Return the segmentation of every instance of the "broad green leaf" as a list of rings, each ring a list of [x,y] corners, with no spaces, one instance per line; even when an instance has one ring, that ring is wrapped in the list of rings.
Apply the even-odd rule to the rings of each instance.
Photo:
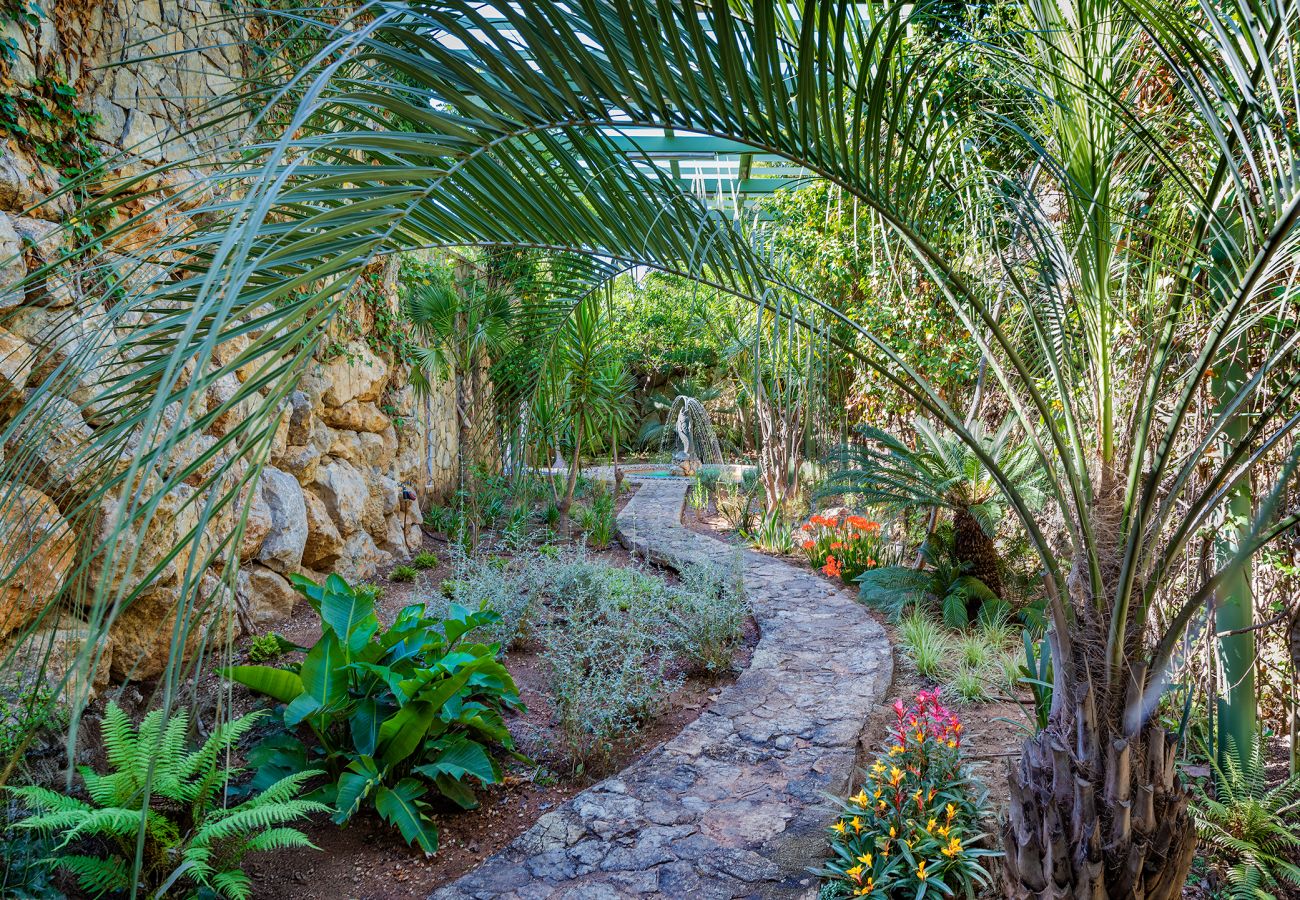
[[[500,778],[500,770],[481,744],[460,734],[435,742],[433,748],[437,754],[433,761],[415,770],[434,778],[440,774],[446,774],[458,780],[466,776],[473,776],[486,785],[496,783]]]
[[[373,756],[378,743],[379,727],[378,716],[375,699],[371,697],[366,697],[359,702],[353,712],[350,722],[350,730],[354,748],[359,753],[366,756]]]
[[[378,623],[375,618],[373,601],[369,594],[352,590],[339,576],[331,576],[327,583],[327,588],[322,599],[320,613],[322,619],[335,633],[344,647],[351,653],[359,652],[371,639],[378,627]],[[337,583],[342,583],[343,590],[333,590]]]
[[[438,842],[437,829],[424,812],[424,804],[418,800],[428,789],[416,779],[405,778],[392,788],[379,787],[375,796],[375,807],[385,821],[396,826],[408,844],[417,843],[426,854],[436,853]]]
[[[321,610],[321,604],[325,588],[311,579],[297,573],[293,573],[288,577],[291,583],[307,600],[310,606],[319,614]]]
[[[321,702],[308,693],[304,692],[287,705],[283,713],[284,724],[291,728],[296,726],[314,714],[320,711],[322,707]]]
[[[366,798],[381,781],[381,776],[373,760],[366,754],[350,762],[348,769],[339,776],[335,804],[336,809],[332,820],[340,824],[349,820],[357,811]]]
[[[390,768],[404,760],[420,746],[437,716],[439,709],[428,702],[417,699],[405,706],[383,722],[378,735],[381,760],[386,768]]]
[[[344,698],[348,687],[348,672],[343,648],[332,633],[326,633],[307,654],[300,669],[300,674],[303,690],[317,701],[322,707],[331,707]]]
[[[468,810],[476,809],[479,805],[475,793],[471,787],[447,773],[439,773],[432,778],[440,793],[463,809]]]
[[[253,690],[284,703],[289,703],[304,692],[303,680],[298,674],[274,667],[257,665],[243,665],[224,668],[220,670],[222,675]]]

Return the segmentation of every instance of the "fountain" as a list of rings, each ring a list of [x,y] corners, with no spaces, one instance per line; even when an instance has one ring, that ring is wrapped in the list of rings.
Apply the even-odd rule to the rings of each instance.
[[[695,474],[704,463],[722,463],[721,448],[704,405],[695,398],[680,395],[673,400],[666,422],[673,423],[677,439],[672,459],[681,475],[690,476]],[[663,434],[665,440],[668,432],[666,427]]]

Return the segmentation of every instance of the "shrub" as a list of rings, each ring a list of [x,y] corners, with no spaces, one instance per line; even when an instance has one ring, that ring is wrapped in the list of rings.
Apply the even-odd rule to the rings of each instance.
[[[748,530],[752,521],[751,508],[753,493],[738,486],[724,487],[720,485],[715,498],[715,504],[718,512],[728,527],[740,533]]]
[[[460,556],[454,562],[457,578],[442,582],[441,594],[450,601],[468,609],[489,608],[496,614],[495,620],[481,627],[478,632],[507,650],[518,644],[529,632],[531,627],[532,597],[509,567],[504,570],[491,560],[473,556]],[[538,556],[530,555],[518,559],[514,564],[516,569],[524,569],[534,564]]]
[[[689,506],[698,513],[708,507],[710,500],[709,486],[702,474],[694,478],[687,498]]]
[[[922,612],[917,610],[899,622],[899,634],[905,648],[913,660],[919,673],[925,677],[937,679],[945,666],[950,648],[950,641],[941,627]]]
[[[752,546],[765,552],[786,555],[792,554],[797,550],[793,530],[784,520],[780,510],[772,510],[761,517],[757,526],[753,530],[743,533]]]
[[[866,571],[885,565],[888,549],[881,524],[857,515],[838,516],[834,517],[815,515],[800,527],[803,538],[800,545],[811,564],[830,577],[838,577],[846,584],[852,584]]]
[[[465,635],[493,623],[498,616],[487,608],[472,612],[454,603],[444,619],[432,618],[419,603],[402,609],[389,629],[381,629],[371,602],[334,574],[322,586],[295,574],[291,580],[321,618],[321,636],[298,667],[238,666],[223,671],[226,676],[285,705],[280,718],[286,731],[265,741],[249,759],[261,767],[253,784],[319,766],[330,778],[318,795],[332,801],[334,822],[345,823],[364,805],[371,803],[380,816],[428,854],[437,850],[437,829],[422,798],[431,788],[465,809],[477,806],[472,784],[500,782],[502,770],[488,750],[492,744],[514,749],[502,716],[503,709],[522,707],[512,677],[498,660],[499,648],[469,641]]]
[[[424,570],[436,568],[439,564],[439,558],[435,553],[428,551],[420,551],[411,561],[411,565],[417,569]]]
[[[988,616],[1007,611],[1006,604],[999,600],[984,583],[963,572],[970,567],[957,559],[953,547],[954,537],[951,525],[942,525],[929,535],[917,550],[926,564],[919,569],[901,565],[889,565],[868,570],[858,577],[861,598],[869,605],[897,618],[906,606],[922,606],[941,616],[948,627],[957,630],[970,626],[970,611],[973,605],[979,605],[978,619],[984,620]]]
[[[583,532],[588,545],[595,549],[605,549],[610,545],[615,529],[614,499],[608,492],[601,492],[592,499],[590,506],[579,507],[577,516],[579,527]]]
[[[378,584],[370,582],[366,582],[355,586],[353,589],[357,594],[366,598],[373,604],[377,602],[383,595],[383,587]]]
[[[390,581],[406,583],[414,582],[418,576],[418,570],[414,567],[410,565],[399,565],[394,567],[389,576]]]
[[[1300,868],[1292,861],[1300,843],[1300,827],[1295,826],[1296,812],[1300,807],[1300,775],[1293,775],[1272,788],[1268,786],[1261,743],[1257,736],[1242,764],[1238,763],[1237,755],[1231,746],[1221,767],[1210,752],[1216,794],[1212,796],[1198,783],[1194,788],[1191,809],[1199,838],[1223,864],[1223,878],[1231,896],[1275,900],[1274,889],[1284,896],[1292,896],[1291,889],[1300,888]]]
[[[254,637],[251,642],[247,653],[249,660],[256,663],[265,662],[278,658],[287,652],[302,649],[275,632],[270,632],[266,634]]]
[[[743,625],[750,612],[737,559],[737,564],[728,568],[712,562],[695,563],[683,568],[679,585],[669,591],[674,651],[697,671],[714,673],[729,670],[735,650],[743,634]]]
[[[939,702],[938,692],[920,692],[910,707],[897,700],[894,707],[897,719],[890,746],[876,759],[858,793],[844,802],[829,832],[833,856],[819,873],[826,879],[822,897],[872,896],[906,898],[961,893],[973,897],[977,886],[986,887],[991,882],[981,860],[996,853],[978,846],[984,836],[977,831],[984,811],[984,798],[961,760],[961,721]]]
[[[236,806],[223,803],[227,784],[240,770],[222,768],[234,744],[253,727],[259,712],[217,727],[201,748],[188,751],[185,746],[191,720],[181,711],[166,721],[160,709],[147,714],[137,730],[120,708],[110,701],[103,720],[102,740],[112,772],[104,776],[85,766],[78,768],[90,803],[35,785],[7,789],[33,812],[16,826],[60,839],[49,862],[71,874],[83,890],[96,894],[131,891],[138,836],[144,828],[144,853],[137,884],[145,896],[157,896],[177,882],[209,895],[240,900],[251,895],[251,881],[240,867],[248,852],[312,846],[302,833],[286,825],[327,807],[299,796],[304,783],[317,773],[305,768],[274,781]],[[91,841],[82,853],[65,852],[83,838]]]
[[[531,595],[549,600],[551,625],[542,632],[543,652],[551,671],[551,685],[565,739],[576,764],[604,764],[617,745],[632,736],[680,682],[680,676],[669,674],[673,648],[672,609],[667,586],[659,579],[637,570],[617,567],[575,553],[529,565],[520,578]]]

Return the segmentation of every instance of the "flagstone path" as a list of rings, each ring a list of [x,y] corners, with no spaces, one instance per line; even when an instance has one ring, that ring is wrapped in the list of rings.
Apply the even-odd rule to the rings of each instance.
[[[825,849],[824,829],[832,815],[825,795],[845,793],[853,774],[859,736],[868,712],[890,686],[893,656],[882,628],[846,589],[774,558],[736,548],[685,527],[680,518],[689,480],[631,476],[641,487],[617,518],[621,539],[633,551],[675,568],[700,558],[723,562],[741,556],[747,592],[762,634],[749,666],[693,724],[632,766],[572,798],[473,871],[433,894],[430,900],[480,900],[484,898],[582,900],[644,896],[680,898],[815,897],[818,883],[807,868],[819,863]]]

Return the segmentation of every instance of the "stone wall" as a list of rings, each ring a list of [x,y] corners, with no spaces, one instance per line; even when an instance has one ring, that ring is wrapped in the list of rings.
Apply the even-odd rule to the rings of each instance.
[[[362,328],[333,357],[313,359],[281,414],[267,469],[247,494],[248,515],[236,578],[214,568],[202,576],[198,600],[211,608],[206,621],[238,630],[263,629],[288,615],[296,598],[286,577],[298,571],[317,577],[335,571],[353,579],[369,579],[382,565],[411,556],[421,545],[421,502],[447,495],[456,475],[457,436],[451,384],[441,385],[429,399],[417,398],[402,365],[371,347]],[[3,33],[19,51],[4,67],[8,90],[48,89],[52,75],[75,88],[77,107],[98,117],[89,127],[105,158],[126,151],[146,163],[193,149],[178,143],[167,149],[157,138],[183,133],[195,108],[228,88],[243,69],[242,51],[222,4],[213,0],[78,0],[70,3],[46,1],[45,16],[36,25],[5,24]],[[0,656],[9,650],[53,596],[67,595],[57,616],[47,616],[20,655],[48,651],[55,665],[81,650],[89,632],[84,589],[65,583],[113,520],[113,501],[78,534],[64,516],[79,501],[79,471],[67,462],[91,430],[107,426],[71,378],[66,397],[53,400],[45,420],[45,444],[25,483],[0,484],[0,534],[11,548],[31,545],[36,535],[50,536],[37,552],[7,554],[15,573],[0,595]],[[14,292],[13,286],[48,257],[51,231],[73,213],[70,201],[41,203],[59,185],[59,173],[21,140],[0,143],[0,409],[45,377],[63,342],[96,340],[95,322],[104,312],[100,299],[71,290]],[[171,649],[172,628],[182,597],[183,560],[176,560],[157,575],[97,645],[98,679],[149,679],[162,671]],[[181,491],[163,504],[146,534],[134,535],[138,573],[197,522],[196,498]],[[211,446],[238,421],[238,412],[214,420],[207,432],[177,451],[177,464]],[[214,410],[249,373],[242,370],[215,384],[204,401]],[[230,509],[213,521],[203,539],[213,545],[236,526],[237,510]],[[396,303],[396,265],[390,261],[384,271],[384,302]],[[218,348],[218,365],[242,348],[236,343]],[[86,572],[92,578],[117,561],[93,561]],[[105,68],[105,64],[148,55],[150,60]],[[170,57],[198,46],[213,49]]]

